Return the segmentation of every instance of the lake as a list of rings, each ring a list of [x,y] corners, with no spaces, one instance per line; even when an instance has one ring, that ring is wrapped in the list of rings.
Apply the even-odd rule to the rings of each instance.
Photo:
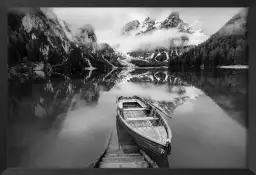
[[[104,151],[110,133],[116,125],[116,108],[115,104],[117,96],[121,95],[125,96],[138,95],[149,98],[156,101],[170,103],[176,98],[189,97],[183,104],[174,109],[171,118],[166,119],[171,128],[173,134],[172,143],[172,154],[168,156],[169,168],[246,168],[247,103],[247,78],[248,70],[222,69],[194,71],[190,70],[146,69],[121,69],[101,71],[97,70],[88,70],[85,74],[77,75],[66,75],[55,73],[46,79],[43,72],[38,72],[34,75],[18,75],[9,79],[9,98],[8,105],[9,111],[8,142],[8,167],[51,168],[84,168],[93,162]]]

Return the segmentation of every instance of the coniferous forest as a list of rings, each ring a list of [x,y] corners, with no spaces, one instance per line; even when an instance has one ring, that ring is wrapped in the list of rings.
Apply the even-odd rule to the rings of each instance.
[[[236,15],[227,22],[219,31],[212,35],[209,39],[202,43],[179,56],[176,57],[176,59],[170,60],[170,66],[178,65],[182,65],[186,67],[200,67],[202,64],[205,68],[210,67],[215,67],[229,65],[248,65],[248,51],[247,36],[247,32],[246,11],[242,11]]]

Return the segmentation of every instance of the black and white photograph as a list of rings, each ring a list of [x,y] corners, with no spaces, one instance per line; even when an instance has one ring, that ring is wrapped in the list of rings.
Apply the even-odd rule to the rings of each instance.
[[[47,7],[17,7],[7,9],[8,31],[7,35],[8,63],[8,120],[7,143],[7,165],[11,168],[117,168],[164,168],[175,169],[198,168],[228,168],[241,169],[246,168],[248,119],[247,115],[248,107],[248,64],[247,21],[248,8],[240,7],[206,8],[180,8],[165,7],[161,8],[123,7]]]

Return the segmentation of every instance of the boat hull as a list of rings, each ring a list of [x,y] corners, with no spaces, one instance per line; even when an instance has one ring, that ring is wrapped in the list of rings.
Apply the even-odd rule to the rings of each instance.
[[[138,145],[139,147],[147,152],[149,152],[155,156],[167,157],[171,152],[171,145],[167,146],[162,145],[146,138],[141,135],[138,133],[130,129],[127,125],[122,119],[122,117],[118,111],[117,118],[119,120],[120,124],[122,124],[126,131],[132,136],[134,140]]]

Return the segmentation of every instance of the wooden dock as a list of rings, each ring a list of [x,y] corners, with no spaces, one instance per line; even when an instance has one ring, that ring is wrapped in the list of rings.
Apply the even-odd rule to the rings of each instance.
[[[136,143],[135,143],[130,135],[125,131],[123,127],[118,124],[118,121],[117,124],[111,136],[109,144],[107,149],[95,165],[95,168],[158,168],[157,164],[152,160],[150,158],[143,150],[140,150]]]

